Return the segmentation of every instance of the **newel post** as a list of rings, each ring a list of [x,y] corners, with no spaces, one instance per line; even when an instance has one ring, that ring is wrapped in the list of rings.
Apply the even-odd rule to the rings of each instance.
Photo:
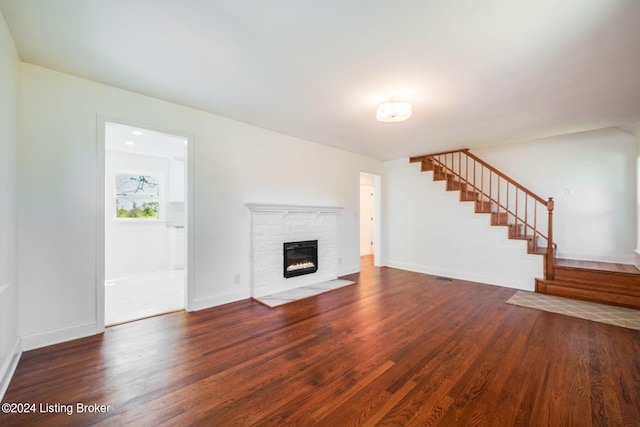
[[[547,202],[548,216],[548,240],[546,253],[545,272],[545,279],[554,279],[554,258],[553,235],[553,217],[554,203],[553,198],[550,197]]]

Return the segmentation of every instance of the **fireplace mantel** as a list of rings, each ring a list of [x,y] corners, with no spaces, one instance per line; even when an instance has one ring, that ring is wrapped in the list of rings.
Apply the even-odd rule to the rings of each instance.
[[[321,206],[299,205],[277,204],[245,203],[248,209],[253,212],[280,212],[287,213],[291,212],[306,213],[338,213],[342,211],[344,207],[328,206]]]

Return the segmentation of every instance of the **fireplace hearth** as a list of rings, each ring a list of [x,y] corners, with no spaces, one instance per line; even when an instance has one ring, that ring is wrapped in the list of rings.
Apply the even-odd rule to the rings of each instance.
[[[284,277],[289,278],[314,273],[318,270],[318,240],[308,240],[310,241],[288,242],[283,243],[283,259],[284,257],[283,267]]]

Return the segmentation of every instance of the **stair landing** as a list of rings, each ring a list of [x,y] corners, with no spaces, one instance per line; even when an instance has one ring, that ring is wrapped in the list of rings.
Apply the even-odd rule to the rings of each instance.
[[[564,267],[580,268],[585,269],[606,271],[627,273],[640,276],[640,270],[635,265],[627,264],[622,264],[590,261],[566,259],[556,258],[554,265]]]

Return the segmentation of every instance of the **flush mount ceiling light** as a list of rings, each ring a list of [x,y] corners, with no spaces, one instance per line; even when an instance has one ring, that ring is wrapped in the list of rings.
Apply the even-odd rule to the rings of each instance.
[[[383,122],[398,122],[406,120],[412,115],[412,108],[411,103],[407,101],[403,101],[394,97],[389,100],[383,102],[378,106],[376,114],[376,120]]]

